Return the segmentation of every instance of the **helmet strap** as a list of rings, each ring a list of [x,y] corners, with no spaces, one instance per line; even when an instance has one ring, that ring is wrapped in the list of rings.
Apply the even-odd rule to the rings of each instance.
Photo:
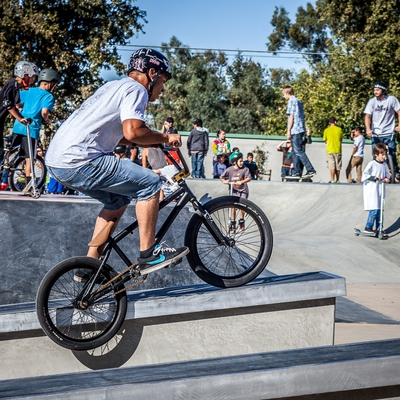
[[[25,74],[24,73],[23,81],[24,89],[27,90],[29,89],[29,85],[30,79],[29,75]]]
[[[149,88],[148,92],[149,100],[151,96],[153,91],[154,86],[160,74],[160,71],[157,71],[157,72],[153,80],[152,80],[148,74],[147,70],[146,73],[146,75],[149,82]]]

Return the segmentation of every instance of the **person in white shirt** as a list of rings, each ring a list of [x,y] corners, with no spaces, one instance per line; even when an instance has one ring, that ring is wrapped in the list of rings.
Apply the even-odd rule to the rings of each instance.
[[[365,118],[365,126],[367,136],[371,137],[372,143],[372,153],[376,143],[383,143],[388,145],[389,153],[392,157],[394,165],[395,175],[398,181],[400,178],[399,169],[396,157],[396,143],[395,132],[400,132],[400,103],[396,97],[387,94],[388,86],[385,82],[376,82],[373,87],[374,97],[369,100],[364,110]],[[398,125],[395,124],[396,114],[398,119]]]
[[[351,157],[348,164],[346,171],[346,175],[348,183],[352,183],[354,182],[351,175],[352,168],[356,168],[357,178],[355,183],[361,183],[362,173],[362,166],[364,157],[364,153],[365,139],[363,135],[361,127],[355,127],[351,132],[351,137],[354,141],[354,144]]]

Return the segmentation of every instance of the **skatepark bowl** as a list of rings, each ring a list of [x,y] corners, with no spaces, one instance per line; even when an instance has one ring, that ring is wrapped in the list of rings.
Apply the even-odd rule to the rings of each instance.
[[[0,274],[0,398],[139,399],[197,398],[252,399],[283,398],[304,399],[367,399],[400,398],[400,234],[400,185],[387,185],[384,224],[388,239],[354,236],[354,228],[364,229],[367,214],[363,209],[362,184],[330,184],[302,182],[251,181],[249,199],[264,210],[272,226],[275,241],[272,256],[264,272],[252,283],[236,289],[216,289],[199,280],[184,260],[180,265],[151,274],[145,283],[129,293],[128,314],[120,333],[104,347],[90,351],[71,351],[58,346],[43,334],[37,321],[34,302],[37,288],[44,274],[57,263],[69,257],[85,255],[95,217],[101,208],[100,204],[86,197],[44,195],[36,200],[11,192],[0,192],[0,227],[2,252]],[[190,187],[202,202],[227,194],[227,187],[215,180],[189,180]],[[178,246],[182,244],[185,228],[193,212],[189,206],[173,224],[166,238],[168,244]],[[134,245],[129,250],[132,258],[137,256],[137,236],[131,234]],[[121,226],[129,221],[134,209],[132,204],[124,215]]]

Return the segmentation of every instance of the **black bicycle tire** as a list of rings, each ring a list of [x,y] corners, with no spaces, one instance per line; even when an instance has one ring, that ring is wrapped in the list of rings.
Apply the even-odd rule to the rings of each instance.
[[[391,177],[390,178],[390,183],[393,184],[395,183],[395,175],[394,164],[392,156],[388,152],[387,156],[388,166]]]
[[[19,158],[16,162],[14,168],[11,170],[9,178],[9,185],[11,188],[11,190],[21,192],[23,189],[23,187],[17,186],[15,183],[15,176],[17,171],[22,169],[20,165],[24,163],[25,162],[25,158]],[[47,170],[44,160],[39,156],[35,157],[35,162],[39,162],[43,171],[43,173],[39,180],[38,178],[35,186],[39,189],[44,185],[46,180]]]
[[[253,219],[260,233],[260,252],[257,257],[255,263],[245,271],[240,274],[232,276],[226,276],[213,272],[205,265],[199,253],[199,249],[197,243],[199,232],[201,227],[205,227],[203,219],[200,215],[194,214],[189,222],[185,236],[185,244],[190,250],[187,259],[192,269],[199,278],[208,283],[214,286],[225,288],[241,286],[253,280],[264,270],[268,263],[272,253],[273,245],[273,234],[271,226],[267,217],[263,211],[256,205],[248,200],[234,196],[224,196],[212,200],[208,202],[203,206],[210,215],[225,208],[237,208],[245,210]],[[220,249],[220,245],[215,247]],[[229,248],[225,247],[222,251]]]
[[[61,346],[70,350],[90,350],[101,346],[114,337],[121,327],[125,319],[127,307],[127,300],[126,291],[116,294],[115,297],[116,311],[108,327],[101,333],[94,337],[90,338],[78,339],[69,337],[53,323],[51,315],[49,313],[49,296],[53,287],[62,276],[70,273],[70,279],[73,270],[80,268],[91,269],[95,271],[99,268],[101,264],[100,260],[88,257],[74,257],[63,261],[55,266],[46,274],[41,283],[37,292],[36,305],[37,316],[40,324],[44,332],[52,341]],[[104,266],[101,272],[105,279],[109,280],[117,274],[110,266]],[[122,284],[111,287],[114,292],[123,288]],[[74,281],[73,285],[78,285]],[[71,306],[67,308],[71,311]]]

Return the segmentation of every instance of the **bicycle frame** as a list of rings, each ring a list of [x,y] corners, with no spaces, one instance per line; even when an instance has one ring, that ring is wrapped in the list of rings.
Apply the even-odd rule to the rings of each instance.
[[[160,147],[178,170],[178,173],[171,179],[179,184],[179,188],[159,203],[159,210],[162,210],[167,205],[177,199],[177,202],[167,217],[164,221],[156,234],[156,244],[159,244],[182,209],[190,202],[196,213],[202,217],[210,233],[219,245],[231,245],[230,239],[224,236],[214,222],[209,214],[198,201],[196,197],[188,186],[184,178],[189,176],[189,170],[179,150],[178,153],[184,167],[180,167],[168,152],[168,150],[160,146]],[[133,263],[118,245],[119,242],[138,228],[138,223],[136,219],[135,221],[114,236],[109,237],[100,258],[102,262],[99,268],[93,276],[87,283],[80,294],[83,296],[77,296],[83,300],[87,300],[84,294],[91,296],[91,302],[102,296],[104,290],[108,285],[106,284],[95,293],[91,294],[91,291],[102,269],[105,265],[113,249],[129,269],[124,271],[116,283],[122,284],[128,281],[133,277],[131,272],[137,263]],[[140,276],[140,271],[136,269],[134,277]]]

